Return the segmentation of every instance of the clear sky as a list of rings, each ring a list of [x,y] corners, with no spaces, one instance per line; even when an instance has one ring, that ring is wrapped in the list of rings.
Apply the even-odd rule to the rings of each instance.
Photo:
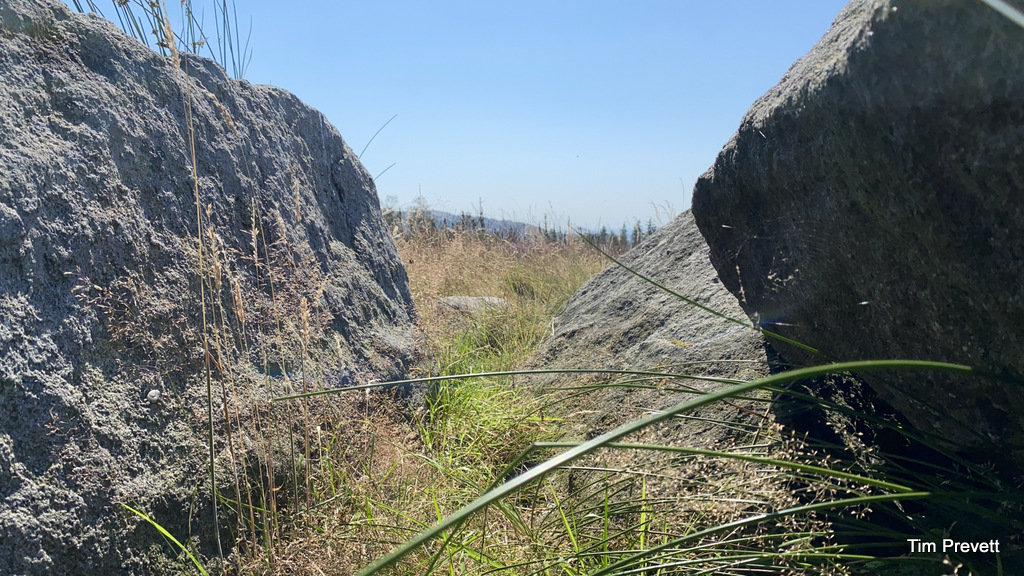
[[[325,1],[237,0],[238,16],[247,29],[250,17],[252,59],[245,79],[286,89],[325,114],[357,154],[388,119],[398,114],[361,156],[376,181],[380,197],[408,206],[420,195],[438,210],[477,212],[481,201],[486,215],[537,221],[545,217],[590,228],[657,219],[656,205],[679,211],[689,207],[692,186],[736,129],[746,109],[824,34],[846,0],[605,0]],[[193,0],[197,13],[211,0]]]

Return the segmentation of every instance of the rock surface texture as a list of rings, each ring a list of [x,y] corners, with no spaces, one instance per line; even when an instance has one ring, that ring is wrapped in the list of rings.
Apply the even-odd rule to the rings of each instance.
[[[554,322],[553,335],[545,341],[531,361],[531,365],[544,368],[654,370],[701,376],[747,380],[769,375],[764,340],[759,332],[701,310],[614,264],[581,287]],[[620,259],[623,264],[704,306],[747,322],[733,295],[723,287],[708,259],[708,248],[688,211],[664,226]],[[693,396],[687,392],[629,387],[611,387],[570,402],[574,415],[564,421],[567,433],[590,438],[652,411],[672,406]],[[713,420],[759,425],[757,404],[744,405],[750,412],[737,408],[740,403],[716,403],[700,410],[696,415],[709,420],[679,419],[652,432],[654,441],[679,441],[690,447],[719,448],[729,444],[731,434]],[[537,379],[537,385],[546,387],[573,386],[609,378],[605,376],[561,375]],[[700,390],[718,389],[722,383],[693,380],[684,383]],[[644,383],[657,385],[658,378]]]
[[[998,374],[1003,380],[959,377],[937,373],[903,373],[882,378],[865,376],[874,388],[920,430],[934,433],[950,446],[984,459],[1024,462],[1024,202],[1024,30],[982,3],[953,0],[866,0],[848,4],[823,39],[789,70],[781,82],[754,104],[710,170],[695,185],[693,216],[711,247],[711,259],[723,282],[761,326],[818,348],[823,355],[813,358],[781,343],[775,346],[788,361],[799,364],[835,360],[906,358],[966,363]]]
[[[507,303],[503,298],[497,297],[463,296],[442,297],[437,304],[437,309],[443,313],[457,314],[467,316],[478,316],[489,311],[494,312],[503,310],[507,307]]]
[[[209,489],[195,415],[205,415],[204,358],[211,356],[214,379],[226,378],[225,357],[250,358],[249,371],[271,372],[268,362],[286,370],[289,334],[304,333],[304,342],[344,379],[398,378],[414,356],[413,311],[405,271],[383,226],[372,179],[325,117],[283,90],[231,80],[210,60],[184,56],[179,62],[156,55],[101,18],[71,13],[64,4],[51,0],[0,0],[0,325],[0,574],[136,574],[162,571],[149,551],[163,545],[158,533],[121,509],[120,501],[144,509],[181,539],[196,534],[207,547]],[[203,316],[211,327],[210,354],[204,353]],[[244,388],[247,374],[235,360],[234,382]]]

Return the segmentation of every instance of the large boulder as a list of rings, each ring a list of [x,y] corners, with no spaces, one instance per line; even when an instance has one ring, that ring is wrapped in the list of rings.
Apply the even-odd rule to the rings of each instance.
[[[621,263],[700,305],[740,321],[734,322],[700,308],[629,272],[626,268],[613,265],[590,280],[575,293],[553,323],[551,337],[545,340],[529,364],[551,369],[608,369],[673,373],[724,380],[749,380],[768,375],[770,370],[763,336],[748,324],[734,296],[723,287],[708,259],[708,249],[689,212],[684,212],[619,259]],[[714,390],[726,385],[720,380],[680,380],[662,388],[657,377],[629,385],[604,388],[566,404],[569,416],[564,423],[565,434],[579,438],[593,437],[626,422],[693,397],[679,388],[684,385],[700,390]],[[699,410],[693,419],[679,419],[649,434],[651,440],[679,442],[691,447],[719,449],[742,437],[733,432],[746,426],[759,426],[764,407],[748,401],[712,404]],[[548,389],[597,383],[611,376],[607,374],[563,374],[534,378],[533,385]],[[732,422],[738,427],[721,426],[715,423]]]
[[[57,0],[0,0],[0,333],[0,574],[118,574],[160,572],[160,534],[118,506],[120,502],[144,510],[180,538],[196,535],[206,551],[213,545],[204,428],[208,413],[207,383],[212,380],[218,478],[230,485],[229,468],[247,461],[254,431],[244,430],[229,447],[220,434],[230,430],[221,416],[233,408],[232,424],[245,427],[247,414],[268,414],[267,397],[284,391],[401,377],[416,354],[413,310],[405,270],[383,225],[373,181],[326,118],[283,90],[229,79],[215,62],[196,57],[162,58],[96,16],[75,14]],[[313,364],[319,368],[315,377],[299,371]]]
[[[632,374],[561,373],[532,376],[524,380],[543,392],[544,416],[553,416],[564,440],[583,441],[737,381],[748,381],[769,375],[774,357],[763,337],[744,316],[734,296],[720,283],[708,257],[709,250],[688,211],[676,218],[621,257],[618,261],[665,288],[659,287],[620,266],[612,265],[579,288],[553,323],[551,336],[541,345],[529,366],[546,369],[621,370]],[[678,453],[649,450],[603,448],[573,462],[550,477],[558,508],[536,523],[561,525],[561,513],[576,514],[576,540],[586,547],[607,537],[609,526],[599,510],[628,510],[628,514],[611,514],[615,532],[644,517],[637,499],[645,504],[653,525],[664,526],[665,533],[696,531],[796,505],[799,497],[789,475],[766,472],[763,465],[716,457],[691,458]],[[621,440],[625,443],[741,453],[783,458],[791,457],[780,437],[764,391],[716,402],[645,428]],[[767,532],[739,529],[728,537],[742,540],[749,535],[755,549]],[[702,559],[714,566],[717,553],[694,550],[688,560]]]
[[[842,360],[909,358],[965,363],[991,373],[993,377],[907,372],[867,381],[917,428],[974,457],[996,461],[1024,462],[1024,205],[1021,194],[1024,173],[1024,30],[982,2],[957,0],[870,0],[849,3],[824,38],[751,108],[713,166],[695,185],[692,210],[723,282],[760,326],[819,349],[818,357],[778,342],[779,353],[795,364]]]

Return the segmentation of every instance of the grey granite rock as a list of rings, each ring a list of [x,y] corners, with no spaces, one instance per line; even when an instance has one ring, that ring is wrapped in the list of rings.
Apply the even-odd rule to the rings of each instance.
[[[821,41],[790,69],[782,81],[754,104],[710,170],[696,183],[692,212],[711,249],[711,260],[726,286],[760,325],[820,349],[817,358],[780,344],[779,351],[790,362],[802,364],[834,360],[910,358],[964,363],[995,373],[1000,379],[905,372],[884,377],[864,376],[877,391],[919,429],[976,459],[1024,463],[1024,204],[1020,201],[1024,178],[1024,30],[982,3],[953,0],[869,0],[850,2]]]
[[[212,543],[202,441],[188,415],[205,413],[196,202],[203,227],[206,306],[211,322],[223,322],[227,352],[243,360],[235,379],[245,385],[244,342],[284,354],[256,328],[272,324],[267,302],[280,303],[285,331],[314,325],[310,344],[337,373],[355,373],[361,381],[401,377],[415,355],[414,316],[405,270],[383,225],[373,181],[326,118],[284,90],[231,80],[210,60],[184,56],[178,65],[149,51],[100,17],[74,14],[56,0],[0,0],[0,309],[0,574],[141,574],[167,570],[150,551],[161,546],[161,536],[119,507],[119,501],[144,509],[180,538],[194,534],[207,552]],[[254,352],[250,372],[263,363]],[[302,297],[310,319],[301,317]]]
[[[763,337],[755,330],[729,321],[695,307],[613,264],[581,287],[554,322],[552,336],[545,341],[529,364],[545,368],[652,370],[727,379],[748,380],[767,375],[769,371]],[[696,227],[689,211],[658,230],[619,260],[657,282],[709,308],[747,322],[734,297],[722,285],[708,259],[708,248]],[[690,398],[692,394],[678,391],[620,387],[612,387],[575,400],[565,407],[571,415],[564,423],[566,434],[590,438],[625,422]],[[730,404],[715,404],[702,409],[695,414],[709,420],[679,419],[665,429],[650,432],[655,437],[693,447],[721,449],[735,439],[729,428],[709,423],[713,420],[756,426],[760,423],[757,404],[742,401]],[[530,380],[541,389],[597,382],[606,376],[561,375]],[[719,389],[722,383],[694,380],[675,382],[670,388],[683,384],[702,390]]]

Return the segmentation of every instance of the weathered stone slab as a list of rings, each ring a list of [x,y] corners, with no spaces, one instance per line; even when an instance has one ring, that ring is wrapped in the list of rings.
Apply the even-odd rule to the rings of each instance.
[[[506,309],[507,303],[503,298],[495,297],[452,296],[442,298],[438,301],[437,307],[440,312],[460,314],[470,316],[477,316],[488,311],[494,312]]]

